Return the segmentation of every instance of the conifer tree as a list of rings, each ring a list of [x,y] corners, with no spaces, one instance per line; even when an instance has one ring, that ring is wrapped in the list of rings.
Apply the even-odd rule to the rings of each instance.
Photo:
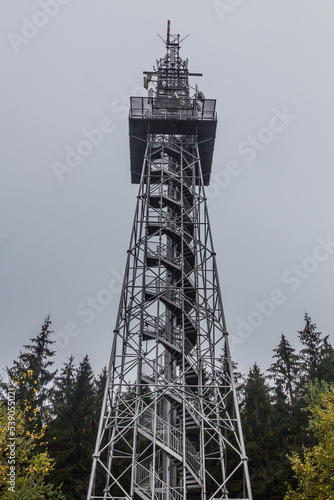
[[[54,402],[54,419],[50,427],[50,432],[55,438],[50,448],[50,455],[55,458],[56,464],[52,479],[56,485],[63,483],[62,490],[68,500],[85,500],[86,496],[97,429],[100,406],[97,402],[97,392],[92,368],[88,356],[85,356],[76,370],[74,363],[74,359],[72,355],[64,366],[56,382]]]
[[[334,383],[334,349],[328,340],[329,336],[327,336],[323,339],[322,352],[322,356],[320,370],[322,379],[330,383]]]
[[[24,377],[18,378],[7,395],[11,395],[11,405],[7,405],[4,401],[0,401],[0,498],[4,500],[12,500],[16,499],[25,500],[65,500],[60,487],[55,487],[50,480],[50,474],[54,467],[54,463],[46,448],[45,435],[47,424],[40,427],[40,422],[37,405],[32,415],[30,409],[32,401],[21,405],[23,409],[15,405],[15,395],[21,393],[21,386],[25,387],[32,377],[32,373],[30,372]],[[15,425],[9,425],[10,421]]]
[[[269,378],[274,380],[276,387],[279,387],[287,397],[289,402],[292,402],[296,396],[295,392],[297,383],[297,379],[300,363],[299,356],[295,354],[295,350],[283,334],[282,335],[279,345],[273,350],[275,354],[272,357],[276,360],[271,365],[268,371],[270,372]]]
[[[74,357],[70,356],[68,363],[65,363],[59,375],[55,380],[55,385],[53,397],[53,419],[48,428],[47,435],[47,439],[49,443],[49,449],[50,455],[55,461],[55,467],[51,475],[53,482],[58,485],[64,484],[63,490],[65,494],[74,487],[74,470],[76,461],[75,452],[74,435],[75,405],[74,394],[77,370],[74,364]]]
[[[334,369],[333,365],[334,361],[334,352],[332,347],[328,341],[329,335],[322,339],[321,332],[316,331],[316,324],[311,322],[311,318],[305,310],[304,321],[305,319],[305,325],[303,330],[298,332],[300,341],[304,348],[300,352],[302,363],[303,376],[301,381],[304,387],[308,381],[313,379],[329,381],[329,382],[334,381]]]
[[[50,401],[52,390],[52,383],[57,371],[50,371],[55,353],[52,349],[54,342],[50,338],[52,333],[50,314],[48,314],[45,319],[40,332],[36,338],[31,338],[31,344],[24,345],[25,351],[20,353],[18,360],[15,360],[12,367],[6,369],[8,378],[12,381],[23,380],[23,384],[19,384],[19,388],[17,392],[17,402],[22,410],[27,403],[30,405],[30,415],[27,417],[32,417],[36,408],[41,428],[45,421],[49,419],[50,407]]]
[[[272,414],[272,439],[270,447],[271,459],[268,468],[268,472],[272,479],[271,487],[274,493],[270,496],[273,499],[281,500],[285,494],[287,481],[292,481],[292,473],[287,456],[292,450],[296,449],[297,437],[299,433],[299,428],[296,423],[298,419],[296,419],[295,405],[296,397],[290,403],[289,396],[285,393],[282,382],[278,381],[273,389],[273,393],[271,410]]]
[[[82,490],[82,495],[75,498],[85,498],[85,493],[87,489],[90,474],[92,455],[94,450],[98,419],[98,415],[96,401],[96,393],[94,381],[94,376],[88,356],[86,355],[79,366],[76,378],[74,393],[74,402],[76,410],[74,426],[74,437],[76,461],[76,470],[78,478],[78,491]]]
[[[304,374],[307,379],[320,378],[320,371],[321,355],[323,342],[321,338],[321,332],[316,332],[316,324],[311,323],[311,319],[306,310],[304,316],[305,324],[304,329],[298,332],[300,341],[304,347],[300,352],[302,359],[302,366]]]
[[[275,462],[275,457],[272,451],[273,447],[272,412],[270,393],[270,388],[266,382],[265,376],[260,371],[259,366],[255,363],[250,370],[246,379],[244,386],[242,406],[242,413],[243,427],[246,444],[254,498],[258,500],[266,500],[272,497],[273,474],[271,465]]]
[[[105,366],[100,373],[98,375],[95,380],[96,391],[96,395],[98,400],[98,405],[100,405],[101,406],[104,394],[107,378],[107,369]]]
[[[74,358],[72,354],[67,363],[65,363],[59,375],[55,378],[53,396],[53,404],[56,409],[62,405],[71,405],[77,370],[77,369],[74,363]]]

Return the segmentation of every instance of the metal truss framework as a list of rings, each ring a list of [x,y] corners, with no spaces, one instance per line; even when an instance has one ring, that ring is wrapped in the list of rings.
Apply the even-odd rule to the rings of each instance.
[[[248,499],[252,497],[229,346],[205,195],[198,135],[148,133],[137,202],[112,350],[87,499],[196,500],[231,499],[228,485],[232,484],[239,498]],[[169,58],[173,40],[168,36],[167,53]]]

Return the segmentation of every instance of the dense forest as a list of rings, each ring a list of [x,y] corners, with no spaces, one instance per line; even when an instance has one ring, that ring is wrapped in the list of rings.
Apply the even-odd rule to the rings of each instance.
[[[7,367],[1,380],[0,421],[0,499],[29,499],[85,500],[106,375],[105,367],[98,375],[94,374],[87,355],[77,365],[72,355],[59,372],[53,369],[54,355],[50,315],[47,316],[38,335],[25,345],[11,368]],[[272,364],[264,374],[256,363],[250,369],[247,375],[236,374],[243,425],[252,483],[254,500],[334,500],[334,350],[327,337],[318,332],[309,315],[305,312],[304,325],[301,317],[301,329],[297,334],[301,348],[297,353],[283,334],[273,353]],[[16,475],[15,488],[10,488],[14,466]]]

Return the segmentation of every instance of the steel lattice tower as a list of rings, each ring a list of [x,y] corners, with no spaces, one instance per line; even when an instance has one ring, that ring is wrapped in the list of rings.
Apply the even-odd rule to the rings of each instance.
[[[148,91],[148,97],[132,97],[129,122],[132,182],[140,184],[121,297],[114,335],[109,369],[87,499],[206,500],[233,498],[252,499],[248,469],[218,277],[204,188],[209,183],[216,127],[215,100],[208,100],[196,88],[193,96],[190,91],[189,76],[202,76],[188,72],[188,62],[180,59],[180,36],[170,34],[168,22],[165,57],[157,61],[154,71],[145,73],[144,84]]]

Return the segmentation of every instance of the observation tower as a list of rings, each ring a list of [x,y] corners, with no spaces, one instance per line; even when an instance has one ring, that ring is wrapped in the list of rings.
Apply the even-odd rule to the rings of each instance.
[[[87,500],[103,499],[124,500],[193,500],[252,499],[248,468],[218,276],[204,186],[209,185],[217,122],[215,100],[205,98],[204,94],[189,84],[189,77],[202,76],[188,71],[188,61],[180,58],[180,35],[171,35],[168,21],[165,54],[151,71],[144,72],[144,84],[149,96],[131,98],[129,124],[131,179],[139,188],[118,313],[115,326],[107,381],[100,419]]]

